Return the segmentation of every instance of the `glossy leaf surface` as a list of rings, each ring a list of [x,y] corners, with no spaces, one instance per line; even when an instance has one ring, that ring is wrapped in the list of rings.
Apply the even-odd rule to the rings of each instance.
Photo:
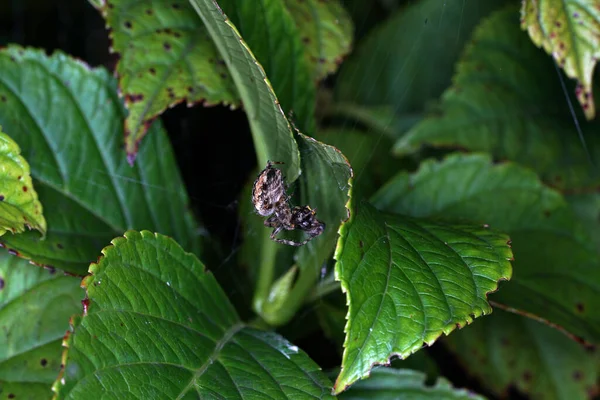
[[[188,199],[166,134],[157,123],[153,128],[155,134],[143,144],[134,168],[128,165],[122,146],[123,119],[126,112],[118,98],[115,82],[104,69],[93,69],[59,52],[49,57],[40,51],[11,46],[0,51],[0,98],[6,98],[0,110],[0,123],[20,145],[24,157],[29,160],[34,184],[47,215],[48,233],[46,240],[39,240],[39,234],[28,232],[17,235],[5,235],[0,238],[0,243],[37,263],[48,265],[84,275],[90,262],[96,260],[98,253],[112,238],[130,228],[149,229],[173,236],[191,250],[199,251],[199,229],[187,207]],[[38,89],[30,90],[31,85]]]
[[[354,208],[351,220],[342,226],[336,256],[336,277],[340,280],[349,305],[342,368],[334,389],[339,392],[357,380],[366,376],[374,365],[387,363],[392,354],[404,358],[417,351],[425,344],[432,344],[437,338],[471,322],[475,318],[492,312],[486,294],[497,289],[498,281],[510,279],[512,253],[507,243],[508,237],[480,225],[448,225],[396,215],[381,213],[365,201]]]
[[[105,248],[99,262],[90,267],[92,274],[84,280],[89,300],[83,317],[77,318],[66,342],[65,369],[55,384],[59,399],[88,399],[91,393],[96,397],[131,399],[145,398],[160,399],[186,399],[212,397],[235,399],[289,398],[330,399],[330,382],[313,361],[303,352],[278,335],[245,327],[217,282],[194,255],[187,253],[170,238],[145,231],[128,231],[124,237],[114,239],[111,246]]]
[[[537,315],[561,326],[569,332],[594,342],[600,341],[600,320],[598,291],[600,291],[600,262],[596,247],[562,196],[556,191],[545,186],[532,171],[510,162],[494,165],[489,156],[476,154],[471,155],[455,154],[438,163],[432,160],[423,163],[415,174],[400,173],[374,196],[373,202],[383,210],[427,218],[443,218],[447,220],[464,220],[487,225],[510,234],[515,258],[515,273],[510,283],[505,285],[492,298],[511,307]]]
[[[20,155],[21,151],[17,143],[4,133],[0,126],[0,237],[9,230],[12,234],[23,232],[26,228],[38,230],[42,234],[46,234],[46,221],[43,215],[43,209],[32,183],[29,165],[25,159]]]
[[[528,32],[532,40],[537,46],[542,47],[553,57],[569,77],[577,79],[579,83],[576,94],[587,118],[591,119],[595,117],[595,107],[592,89],[592,80],[593,72],[600,54],[600,8],[595,0],[526,0],[522,2],[521,17],[521,27]]]
[[[414,151],[424,144],[437,147],[454,147],[476,151],[487,151],[497,158],[517,161],[538,171],[544,180],[559,188],[596,187],[600,182],[600,168],[592,162],[600,156],[600,136],[592,134],[600,126],[597,122],[586,124],[581,114],[572,114],[569,105],[569,92],[563,89],[561,79],[551,59],[533,45],[529,39],[519,28],[515,17],[516,7],[510,7],[495,13],[478,27],[458,64],[452,87],[444,93],[438,110],[418,124],[395,144],[396,154],[406,154]],[[584,144],[574,119],[578,119]]]
[[[3,398],[41,400],[52,398],[51,385],[60,371],[62,349],[61,342],[64,335],[69,326],[68,322],[71,315],[81,312],[81,302],[85,293],[80,287],[81,279],[46,270],[30,264],[25,260],[9,255],[5,250],[1,250],[0,255],[0,394]]]

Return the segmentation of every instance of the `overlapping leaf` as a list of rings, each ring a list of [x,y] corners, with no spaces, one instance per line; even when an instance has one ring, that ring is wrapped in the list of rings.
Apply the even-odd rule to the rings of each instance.
[[[243,103],[250,125],[254,140],[255,148],[260,165],[266,165],[268,160],[287,162],[282,167],[289,182],[293,182],[300,174],[299,155],[297,145],[293,137],[290,125],[266,75],[264,70],[240,35],[238,31],[215,1],[207,0],[189,0],[202,20],[220,53],[227,65]]]
[[[600,169],[590,160],[597,160],[600,155],[600,136],[592,134],[600,125],[583,123],[582,115],[576,115],[582,130],[583,144],[569,104],[568,92],[563,89],[560,76],[547,56],[533,45],[518,27],[518,22],[515,18],[516,7],[509,7],[496,13],[479,26],[459,63],[453,81],[453,86],[444,93],[439,110],[417,125],[395,144],[396,154],[407,154],[424,144],[443,147],[456,147],[477,151],[486,151],[501,159],[515,160],[538,171],[545,181],[559,188],[596,187],[600,182]]]
[[[87,399],[93,393],[94,397],[122,397],[125,392],[131,398],[175,399],[219,396],[228,399],[288,398],[331,399],[329,381],[314,362],[303,352],[276,334],[258,331],[245,327],[217,282],[196,257],[186,252],[170,238],[145,231],[140,232],[128,231],[123,238],[114,239],[111,246],[105,248],[98,263],[89,267],[92,274],[84,281],[89,299],[84,316],[76,319],[71,333],[66,341],[65,369],[55,384],[58,399]]]
[[[356,384],[345,393],[340,394],[339,398],[342,400],[366,400],[370,399],[385,400],[392,400],[408,398],[416,400],[429,399],[484,400],[484,398],[469,391],[464,389],[456,389],[444,378],[439,378],[433,387],[425,384],[426,376],[422,372],[404,369],[380,368],[373,371],[369,378]]]
[[[1,236],[0,243],[37,263],[49,265],[82,275],[105,244],[113,237],[130,228],[145,228],[171,235],[194,251],[198,251],[200,246],[198,228],[187,206],[188,200],[167,136],[158,123],[153,129],[155,134],[141,148],[137,163],[133,168],[128,165],[121,144],[123,128],[124,109],[118,98],[114,80],[102,69],[92,69],[58,52],[49,57],[40,51],[11,46],[0,51],[0,123],[20,145],[25,158],[29,160],[34,184],[46,211],[48,234],[46,240],[41,241],[35,232]]]
[[[374,204],[382,209],[414,216],[464,220],[487,224],[510,235],[515,256],[515,273],[513,279],[493,296],[494,300],[542,317],[561,326],[572,333],[594,342],[600,341],[600,306],[598,294],[600,290],[600,261],[597,249],[565,201],[559,193],[543,185],[534,172],[512,163],[493,165],[489,156],[476,154],[470,155],[455,154],[440,162],[430,161],[422,163],[420,168],[415,174],[401,173],[373,197]]]
[[[119,0],[109,1],[90,1],[105,17],[113,43],[112,50],[120,55],[120,60],[117,66],[121,88],[129,114],[125,122],[126,143],[130,161],[134,159],[139,143],[153,120],[166,108],[181,102],[194,103],[239,105],[240,99],[222,55],[217,49],[206,28],[187,1],[168,2]],[[269,0],[256,7],[254,3],[234,0],[221,0],[218,5],[233,21],[265,70],[286,112],[293,110],[298,117],[300,128],[308,132],[314,132],[315,80],[335,69],[335,64],[349,49],[351,38],[351,24],[339,2],[285,2],[281,0]],[[302,20],[308,13],[312,16],[309,21]]]
[[[336,98],[343,102],[353,102],[366,105],[392,105],[395,111],[404,114],[421,112],[426,102],[438,96],[445,88],[449,86],[455,63],[466,40],[479,19],[498,7],[503,2],[475,2],[466,5],[463,1],[443,2],[436,0],[426,0],[412,3],[398,10],[394,15],[374,29],[359,45],[356,51],[342,67],[336,88]]]
[[[286,6],[294,20],[302,36],[302,41],[306,48],[305,52],[312,68],[313,79],[320,80],[328,74],[335,72],[342,59],[350,50],[352,42],[353,27],[350,17],[338,0],[328,1],[309,0],[305,1],[291,0],[284,0]]]
[[[92,2],[103,13],[112,41],[112,51],[119,55],[117,70],[121,92],[125,100],[125,105],[129,112],[125,122],[126,149],[131,163],[135,159],[141,139],[146,133],[152,121],[165,109],[184,101],[190,104],[201,102],[210,105],[221,103],[235,105],[240,102],[227,70],[206,30],[187,1],[181,0],[167,2],[150,0],[102,0],[101,5]]]
[[[366,132],[355,129],[348,129],[330,128],[318,131],[316,138],[321,141],[339,149],[349,161],[354,171],[358,171],[352,181],[352,190],[355,196],[369,196],[379,187],[397,172],[404,165],[388,153],[392,143],[389,138],[378,135],[371,135]]]
[[[591,398],[592,394],[598,392],[599,360],[597,352],[587,350],[558,331],[539,322],[497,309],[490,317],[475,322],[469,329],[465,329],[447,338],[446,342],[471,375],[481,380],[484,386],[500,397],[512,386],[533,400],[540,399],[549,400],[562,399],[566,400]]]
[[[305,55],[305,49],[301,39],[300,27],[296,25],[291,13],[287,8],[283,0],[264,0],[258,8],[256,3],[242,0],[219,0],[218,5],[221,9],[223,14],[230,18],[230,23],[236,27],[253,55],[264,70],[282,108],[285,113],[294,112],[297,120],[298,127],[305,133],[313,133],[315,129],[315,121],[314,117],[316,96],[316,89],[309,60]],[[213,36],[213,40],[219,41],[226,38]],[[247,109],[247,101],[242,95],[243,104]],[[250,112],[248,118],[253,118]],[[238,88],[240,83],[236,81]]]
[[[600,56],[600,9],[596,1],[576,0],[526,0],[522,2],[521,19],[521,27],[528,31],[531,38],[536,45],[545,49],[547,53],[552,55],[556,61],[564,70],[569,77],[577,79],[579,83],[576,94],[587,118],[591,119],[595,117],[595,108],[592,90],[592,77],[597,60]]]
[[[25,159],[20,155],[21,151],[17,143],[4,133],[0,126],[0,236],[9,231],[13,233],[24,232],[26,227],[37,230],[45,235],[46,230],[46,221],[43,215],[42,207],[32,183],[29,165]]]
[[[350,221],[342,226],[340,239],[336,253],[336,275],[347,295],[349,309],[342,369],[335,385],[335,391],[340,392],[357,380],[366,376],[375,364],[385,364],[393,354],[404,358],[417,351],[425,344],[431,344],[443,333],[448,334],[455,329],[471,322],[474,318],[490,313],[491,308],[487,301],[487,294],[497,289],[498,281],[511,278],[511,266],[509,260],[512,256],[506,235],[496,233],[481,225],[448,225],[379,212],[364,201],[356,207]]]
[[[31,265],[26,261],[10,255],[3,249],[0,253],[0,394],[7,399],[32,399],[40,400],[52,398],[51,386],[60,370],[62,348],[61,343],[63,335],[67,329],[70,316],[80,311],[84,293],[79,286],[81,279],[63,275]]]

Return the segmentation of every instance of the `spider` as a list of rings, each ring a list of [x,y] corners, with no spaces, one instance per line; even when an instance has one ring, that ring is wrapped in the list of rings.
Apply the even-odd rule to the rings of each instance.
[[[276,164],[284,164],[281,162],[274,162],[268,161],[266,167],[259,175],[255,181],[252,192],[252,199],[256,212],[263,217],[270,217],[265,220],[264,225],[274,229],[269,237],[275,242],[292,246],[300,246],[304,245],[323,232],[326,224],[316,219],[316,211],[307,206],[297,206],[291,209],[289,203],[290,196],[287,193],[287,189],[282,172],[278,169],[272,166]],[[276,238],[277,234],[284,229],[290,231],[298,229],[304,231],[308,234],[308,238],[301,242],[297,242],[289,240]]]

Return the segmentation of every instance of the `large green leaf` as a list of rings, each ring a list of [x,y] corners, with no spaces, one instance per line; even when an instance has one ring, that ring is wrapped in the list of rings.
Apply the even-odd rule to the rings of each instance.
[[[569,77],[577,79],[579,83],[576,94],[588,120],[595,117],[595,108],[592,90],[592,77],[597,60],[600,56],[600,9],[596,0],[526,0],[522,2],[521,17],[521,27],[529,32],[530,37],[536,45],[544,48],[548,54],[552,55],[556,61],[564,70]]]
[[[510,283],[505,285],[493,298],[509,306],[535,314],[562,326],[572,333],[596,342],[600,340],[600,261],[598,251],[566,202],[558,192],[543,185],[534,172],[512,163],[494,165],[488,155],[472,155],[454,154],[439,163],[433,160],[422,163],[420,169],[413,174],[400,173],[374,196],[374,204],[387,211],[407,214],[416,217],[444,218],[448,220],[466,220],[476,223],[484,223],[510,234],[515,258],[515,273]]]
[[[91,1],[103,13],[112,41],[112,51],[120,55],[116,70],[119,76],[119,86],[129,113],[125,121],[126,150],[131,163],[136,156],[141,139],[146,133],[152,121],[167,108],[184,101],[190,104],[201,102],[209,105],[221,103],[235,105],[239,103],[238,96],[226,68],[206,30],[186,1],[180,0],[166,2],[151,0],[103,0],[99,3]]]
[[[61,344],[64,333],[68,329],[70,316],[81,310],[81,302],[85,294],[80,287],[80,279],[55,273],[30,264],[26,261],[10,255],[4,249],[0,254],[0,397],[5,398],[40,400],[52,398],[51,385],[60,371],[62,349]]]
[[[399,399],[424,400],[429,399],[484,400],[484,398],[469,391],[464,389],[456,389],[444,378],[439,378],[433,387],[425,384],[426,376],[422,372],[404,369],[380,368],[373,371],[369,378],[363,381],[359,382],[347,391],[338,397],[342,400],[366,400],[370,399],[383,400],[395,400]]]
[[[38,199],[37,193],[34,189],[30,174],[30,167],[26,160],[20,155],[21,151],[17,143],[4,133],[0,126],[0,236],[9,231],[13,233],[24,232],[26,227],[37,230],[45,235],[47,226],[42,211],[42,206]]]
[[[396,154],[408,154],[424,144],[442,147],[455,147],[492,153],[496,158],[514,160],[538,170],[544,180],[557,187],[568,188],[584,186],[595,187],[600,183],[600,169],[589,161],[600,157],[600,135],[585,134],[597,130],[600,123],[588,124],[580,122],[586,144],[582,143],[568,103],[569,99],[561,84],[562,76],[558,76],[552,62],[543,52],[536,48],[518,27],[518,21],[515,17],[516,5],[496,13],[479,26],[459,63],[453,81],[453,86],[444,93],[439,110],[417,125],[395,144]],[[580,120],[582,115],[574,115]]]
[[[487,301],[487,293],[497,290],[498,280],[510,279],[512,252],[507,244],[508,236],[490,231],[486,226],[464,225],[448,225],[379,212],[365,201],[356,207],[350,221],[343,225],[340,232],[341,236],[336,253],[336,275],[347,295],[349,309],[342,369],[335,385],[335,392],[341,392],[357,380],[366,376],[375,364],[385,364],[393,354],[404,358],[417,351],[425,344],[431,345],[442,333],[446,334],[473,321],[477,317],[490,313],[491,308]]]
[[[558,331],[539,322],[497,309],[490,317],[477,321],[471,326],[447,338],[446,342],[471,375],[481,380],[485,387],[500,397],[511,387],[519,390],[533,400],[539,399],[548,400],[562,399],[566,400],[591,398],[592,394],[598,392],[599,360],[596,352],[590,352]]]
[[[37,263],[49,265],[79,274],[84,274],[90,262],[96,259],[98,253],[110,239],[130,228],[149,229],[173,236],[191,250],[200,251],[198,228],[187,206],[188,199],[166,134],[157,123],[152,136],[142,147],[135,167],[128,166],[121,142],[125,110],[118,97],[115,82],[104,69],[93,69],[58,52],[49,57],[40,51],[11,46],[0,51],[0,98],[4,100],[0,109],[0,122],[20,145],[25,158],[29,160],[34,184],[46,211],[48,234],[46,240],[41,240],[35,232],[1,236],[0,243]],[[29,90],[32,85],[38,89]]]
[[[295,142],[290,125],[267,77],[264,70],[236,28],[214,0],[189,0],[202,20],[227,65],[242,100],[249,122],[254,140],[255,148],[260,166],[265,165],[268,160],[285,162],[282,168],[289,182],[294,182],[300,173],[300,163],[297,143]]]
[[[91,274],[84,281],[89,299],[83,317],[78,317],[66,342],[65,369],[55,384],[58,399],[88,399],[92,393],[95,398],[144,399],[171,399],[216,398],[239,399],[292,398],[320,399],[331,398],[329,381],[316,364],[303,352],[276,334],[258,331],[245,327],[217,282],[194,255],[187,253],[172,239],[145,231],[128,231],[123,238],[114,239],[111,246],[105,248],[99,262],[90,267]]]
[[[329,1],[311,0],[304,1],[298,0],[284,0],[285,4],[295,21],[302,36],[302,41],[306,47],[306,55],[311,63],[313,79],[320,80],[328,74],[335,72],[342,59],[351,50],[353,29],[352,20],[344,8],[338,0]]]
[[[463,1],[441,2],[437,0],[424,0],[410,3],[394,13],[393,16],[377,27],[360,43],[356,51],[342,67],[336,88],[336,98],[341,101],[370,105],[392,105],[395,111],[401,114],[420,113],[428,101],[439,96],[444,89],[449,86],[455,63],[465,42],[478,20],[503,3],[499,1],[474,2],[467,5]]]

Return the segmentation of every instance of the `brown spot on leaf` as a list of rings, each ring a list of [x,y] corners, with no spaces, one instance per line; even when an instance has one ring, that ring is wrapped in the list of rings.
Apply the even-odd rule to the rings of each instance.
[[[3,195],[0,195],[0,201],[3,201],[5,198]]]
[[[87,315],[89,307],[89,299],[85,298],[87,299],[83,299],[81,302],[83,306],[83,314],[86,315]]]
[[[131,21],[125,21],[124,24],[125,28],[130,29],[132,28],[132,24]]]
[[[163,42],[163,46],[165,50],[169,51],[171,49],[171,45],[169,43],[165,42],[164,44]]]
[[[5,284],[5,282],[3,278],[1,276],[0,278],[0,290],[2,290],[4,288]]]
[[[582,303],[577,303],[576,306],[577,311],[581,313],[584,311],[584,304]]]
[[[44,367],[48,364],[48,361],[44,358],[43,357],[40,361],[41,366]]]
[[[22,188],[23,192],[27,192],[28,190],[27,186],[23,186]]]
[[[62,249],[64,249],[64,246],[60,243],[58,243],[56,244],[57,248]]]
[[[574,380],[579,381],[581,381],[583,377],[583,372],[579,370],[575,370],[573,373],[573,376]]]
[[[525,371],[523,374],[523,379],[527,382],[531,381],[532,377],[532,373],[529,371]]]
[[[15,394],[11,393],[9,393],[7,397],[9,398],[7,399],[14,399],[16,397]]]
[[[180,4],[176,3],[173,3],[172,6],[173,9],[180,9]]]
[[[6,102],[6,98],[3,94],[1,97],[0,95],[0,101],[5,102]]]
[[[149,68],[149,70],[150,74],[155,75],[156,73],[156,72],[155,68]]]
[[[125,95],[125,99],[127,102],[134,103],[141,101],[144,99],[144,95],[140,93],[141,94],[127,94]]]
[[[146,14],[150,16],[153,15],[153,10],[151,9],[147,9],[145,12]]]
[[[308,37],[303,37],[302,39],[303,43],[307,44],[310,43],[310,38]]]
[[[545,209],[544,214],[546,217],[550,217],[551,213],[550,211],[546,210]]]

